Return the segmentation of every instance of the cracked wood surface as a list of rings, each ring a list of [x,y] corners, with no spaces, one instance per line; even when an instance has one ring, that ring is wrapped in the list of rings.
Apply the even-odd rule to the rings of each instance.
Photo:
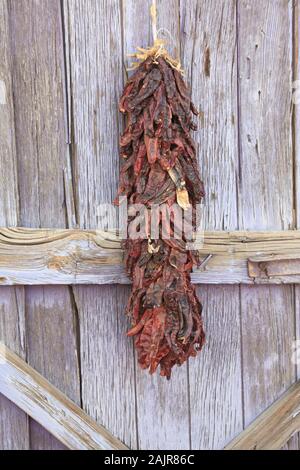
[[[300,205],[300,158],[300,94],[300,81],[298,81],[297,95],[295,95],[296,89],[294,93],[293,124],[294,152],[295,162],[295,189],[296,205],[297,209],[296,214],[296,228],[300,228],[300,213],[299,209]],[[299,0],[294,3],[293,19],[294,31],[293,63],[293,81],[300,80],[300,4]],[[296,327],[295,336],[298,341],[300,340],[300,287],[295,285],[295,317]],[[300,438],[298,432],[298,441],[296,437],[292,439],[291,445],[294,445],[297,449],[297,444],[300,443]],[[300,362],[296,367],[296,371],[297,379],[300,380]],[[289,448],[290,443],[286,446]]]
[[[136,372],[137,427],[138,431],[137,440],[138,447],[142,449],[185,449],[190,447],[189,389],[188,367],[186,364],[176,371],[176,381],[163,381],[156,373],[152,376],[141,373],[137,362],[135,362]],[[123,3],[124,35],[124,56],[126,64],[130,65],[130,59],[126,58],[127,53],[135,50],[137,45],[147,46],[152,42],[151,23],[147,19],[152,0],[127,0]],[[172,36],[172,43],[171,50],[175,57],[180,51],[180,41],[182,40],[180,28],[180,2],[176,0],[157,0],[157,28],[166,28],[169,32],[161,31],[162,35],[168,39],[168,33]],[[175,429],[179,432],[170,432],[170,429]]]
[[[17,197],[18,207],[15,219],[6,221],[12,225],[65,227],[66,221],[64,202],[63,167],[65,166],[66,150],[63,50],[63,36],[61,16],[61,2],[57,0],[46,0],[42,2],[31,0],[20,2],[1,0],[8,12],[8,26],[10,67],[8,71],[12,84],[15,140],[16,144],[15,171],[11,178],[1,177],[1,189],[8,197],[14,195],[14,186],[17,185]],[[35,286],[25,288],[19,298],[17,311],[14,302],[11,307],[24,316],[22,324],[24,329],[24,355],[28,362],[76,402],[80,404],[80,385],[77,352],[77,335],[73,303],[68,287]],[[15,435],[19,431],[13,430],[6,448],[59,449],[63,448],[62,444],[29,418],[28,423],[28,438],[23,431],[23,443],[19,442]],[[6,342],[7,336],[15,336],[16,326],[11,321],[2,338]],[[14,158],[7,165],[1,150],[1,161],[5,168],[14,162]],[[4,298],[5,292],[3,287],[0,292],[1,305],[5,305]],[[9,429],[8,421],[1,429]],[[18,354],[19,349],[8,343]],[[11,209],[6,205],[8,213]]]
[[[76,221],[80,228],[102,227],[98,206],[102,203],[111,203],[116,195],[119,170],[118,139],[122,122],[118,110],[118,101],[123,85],[122,2],[107,0],[67,0],[63,2],[64,8],[64,24],[67,47],[69,54],[69,94],[71,102],[69,111],[71,126],[70,149]],[[98,286],[77,286],[73,288],[74,301],[76,306],[79,342],[77,351],[81,367],[81,390],[82,406],[85,411],[131,448],[137,447],[137,434],[134,355],[132,342],[126,337],[127,321],[124,312],[128,291],[127,286]],[[109,211],[108,218],[109,226],[114,226],[112,215]]]
[[[217,4],[209,0],[199,1],[188,0],[180,3],[180,15],[183,65],[191,85],[192,97],[200,111],[199,120],[199,131],[194,135],[197,145],[199,162],[206,192],[204,207],[205,230],[237,230],[238,152],[238,136],[237,129],[238,117],[237,94],[236,2],[223,0]],[[202,285],[211,283],[213,278],[226,279],[234,284],[238,278],[247,277],[245,260],[241,265],[226,255],[218,267],[218,256],[214,255],[207,265],[205,271],[195,275],[201,283],[197,288],[197,292],[204,306],[203,312],[204,328],[206,332],[206,344],[198,361],[189,362],[191,448],[208,449],[222,448],[226,442],[242,429],[243,410],[242,406],[240,314],[239,309],[239,287]]]
[[[117,283],[126,284],[130,282],[124,271],[122,259],[121,241],[113,231],[107,232],[100,230],[5,228],[0,228],[0,284],[4,285],[91,284],[108,284]],[[258,277],[254,279],[248,275],[248,260],[252,261],[251,266],[258,262],[295,259],[300,258],[300,231],[259,232],[243,231],[226,232],[221,230],[203,233],[203,245],[199,248],[203,261],[208,255],[212,256],[204,267],[196,268],[192,276],[195,283],[210,283],[214,284],[227,283],[293,283],[300,282],[300,275],[276,275],[265,278]]]
[[[279,450],[287,444],[292,445],[291,440],[297,439],[297,434],[300,430],[300,382],[297,382],[281,397],[250,424],[247,428],[225,447],[225,450]]]
[[[95,423],[88,415],[65,395],[8,348],[4,344],[0,343],[0,392],[19,407],[53,435],[68,448],[72,450],[126,450],[127,448],[124,444],[113,436],[104,428]]]
[[[295,368],[291,363],[292,342],[296,333],[299,338],[299,288],[290,285],[270,286],[205,286],[217,279],[227,283],[249,282],[244,251],[233,254],[216,253],[208,262],[204,271],[193,274],[204,304],[204,316],[208,339],[203,354],[175,373],[171,384],[162,383],[159,377],[149,377],[136,368],[132,344],[123,336],[128,326],[124,313],[129,286],[64,286],[0,287],[0,337],[75,401],[132,448],[219,448],[283,392],[295,378]],[[0,0],[1,63],[0,68],[0,225],[14,226],[93,229],[99,226],[98,204],[112,201],[117,187],[119,158],[117,142],[123,123],[116,107],[125,78],[126,54],[151,42],[151,28],[148,12],[150,0],[63,0],[25,0],[21,2]],[[205,219],[207,230],[287,230],[299,227],[299,107],[291,104],[291,78],[299,80],[299,1],[274,0],[157,0],[159,27],[167,28],[172,36],[172,52],[180,54],[196,105],[200,108],[199,132],[195,134],[201,168],[207,190]],[[91,282],[127,282],[120,264],[121,252],[116,248],[113,265],[101,264],[106,255],[89,241],[68,241],[68,268],[81,270],[76,276],[62,271],[64,253],[60,251],[58,261],[38,245],[44,255],[30,266],[47,278],[49,271],[44,256],[52,258],[51,273],[59,284],[64,277],[73,285],[82,275]],[[0,401],[0,448],[55,448],[61,445],[1,396]],[[9,261],[32,254],[32,246],[20,253],[18,246]],[[282,284],[297,281],[285,276],[271,280]],[[15,282],[14,274],[6,269],[0,276]],[[96,261],[85,257],[90,249],[101,258]],[[17,271],[25,283],[33,274]],[[289,442],[288,448],[298,448],[298,437]],[[0,272],[4,269],[0,254]]]
[[[293,161],[292,90],[293,52],[293,6],[295,2],[264,0],[244,0],[238,2],[237,18],[238,26],[238,37],[237,42],[239,61],[239,166],[239,229],[250,230],[286,230],[295,228],[295,214]],[[241,286],[241,329],[242,345],[244,424],[246,426],[280,396],[296,379],[295,366],[292,360],[293,345],[296,327],[294,287],[290,285],[270,286]]]
[[[12,69],[13,58],[11,50],[9,22],[10,18],[8,4],[5,0],[0,0],[0,53],[1,57],[0,66],[1,93],[0,106],[0,225],[17,225],[19,221],[19,209],[16,140],[15,122],[13,96]],[[24,358],[26,357],[26,337],[25,314],[24,287],[13,288],[0,287],[0,341],[5,341],[7,345]],[[30,440],[29,427],[29,420],[25,413],[0,394],[0,449],[28,449]]]

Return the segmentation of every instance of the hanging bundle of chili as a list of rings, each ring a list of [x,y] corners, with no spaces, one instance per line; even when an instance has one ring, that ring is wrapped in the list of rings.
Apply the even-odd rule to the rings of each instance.
[[[174,62],[167,54],[161,43],[158,39],[152,49],[142,50],[137,56],[145,60],[139,64],[136,70],[127,83],[120,101],[120,111],[127,115],[127,126],[120,140],[120,152],[123,163],[120,176],[119,196],[126,196],[130,204],[143,204],[148,211],[154,205],[165,204],[170,207],[176,203],[184,210],[190,208],[194,209],[204,196],[203,186],[198,173],[195,144],[190,134],[196,127],[192,120],[192,114],[197,114],[181,72],[179,64]],[[159,219],[159,237],[155,239],[140,237],[133,239],[129,238],[124,242],[125,256],[127,271],[133,283],[127,309],[132,325],[128,335],[134,337],[140,366],[153,372],[160,366],[160,375],[170,378],[172,368],[175,364],[180,365],[190,357],[196,355],[203,345],[205,336],[203,331],[201,315],[202,306],[197,297],[190,276],[193,264],[198,262],[197,252],[186,249],[186,238],[179,239],[175,235],[175,223],[171,221],[170,237],[162,237],[162,226],[165,219],[162,214]],[[192,224],[195,229],[195,219],[193,211]]]

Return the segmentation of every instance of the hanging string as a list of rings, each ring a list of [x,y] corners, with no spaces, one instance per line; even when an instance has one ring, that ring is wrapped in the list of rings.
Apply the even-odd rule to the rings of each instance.
[[[160,33],[163,36],[167,36],[169,37],[169,41],[167,40],[165,40],[166,44],[173,44],[175,48],[176,41],[175,38],[167,28],[159,28],[157,31],[157,37],[159,37]],[[164,40],[164,38],[160,38],[163,40]]]
[[[153,0],[152,4],[150,8],[150,12],[152,23],[152,30],[153,42],[154,44],[157,39],[157,11],[156,0]]]
[[[136,48],[138,52],[132,54],[128,54],[128,57],[132,57],[137,59],[137,61],[132,63],[130,68],[127,70],[133,70],[138,67],[140,63],[146,60],[150,57],[152,57],[155,63],[159,57],[163,57],[169,64],[173,68],[177,70],[183,74],[184,70],[181,68],[181,64],[179,59],[174,59],[170,56],[168,51],[165,46],[169,43],[165,39],[159,38],[158,35],[160,32],[164,32],[168,35],[171,40],[171,42],[175,43],[174,37],[171,34],[168,29],[164,28],[157,29],[157,11],[156,0],[153,0],[150,9],[150,13],[152,26],[153,46],[145,48],[138,47]]]

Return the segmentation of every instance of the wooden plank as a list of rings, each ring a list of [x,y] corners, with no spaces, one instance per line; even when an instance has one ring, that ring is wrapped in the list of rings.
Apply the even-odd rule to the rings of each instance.
[[[13,78],[20,201],[20,220],[23,225],[36,227],[46,225],[52,227],[66,227],[66,214],[63,170],[66,165],[66,140],[63,49],[63,39],[61,17],[61,2],[57,0],[46,0],[42,2],[27,0],[22,2],[10,2],[10,22],[12,30],[12,53],[14,60]],[[65,287],[31,287],[26,289],[26,327],[28,340],[27,355],[28,362],[76,402],[80,404],[80,387],[78,355],[76,311],[70,291]],[[31,422],[30,431],[31,449],[59,449],[64,447],[35,422]]]
[[[142,449],[188,449],[190,444],[189,433],[189,405],[187,371],[186,365],[173,372],[173,380],[169,383],[158,375],[149,376],[147,372],[140,369],[136,363],[137,408],[138,430],[138,446]],[[151,23],[149,11],[152,1],[137,0],[127,0],[123,5],[124,55],[134,52],[137,46],[149,46],[153,42]],[[170,52],[179,47],[179,0],[157,0],[157,29],[164,28],[172,35]],[[167,32],[160,31],[159,36],[170,40]],[[170,429],[176,429],[176,432],[170,432]]]
[[[213,294],[211,286],[200,286],[196,288],[204,306],[204,318],[206,333],[206,343],[199,357],[190,361],[192,440],[192,449],[220,449],[242,429],[241,383],[240,342],[239,300],[236,294],[236,286],[215,286]]]
[[[103,427],[97,424],[88,416],[79,407],[35,370],[2,343],[0,343],[0,392],[12,401],[18,406],[55,436],[70,449],[75,450],[124,450],[128,448],[120,441],[113,436]]]
[[[297,435],[293,436],[280,450],[286,450],[288,451],[293,450],[299,450],[298,439]]]
[[[0,54],[1,58],[0,65],[0,153],[0,224],[17,225],[19,212],[18,183],[15,136],[12,78],[12,59],[10,37],[8,1],[0,0]],[[14,288],[0,287],[0,340],[6,341],[10,347],[23,357],[26,357],[26,343],[24,297],[24,287]],[[26,415],[3,396],[0,396],[0,449],[29,449],[29,434],[28,419]]]
[[[292,76],[291,51],[292,38],[291,17],[291,3],[284,0],[273,1],[243,0],[238,2],[239,101],[240,159],[239,188],[239,221],[241,229],[294,229],[293,196],[291,102],[292,88],[291,84]],[[241,299],[244,415],[246,425],[275,400],[295,379],[295,368],[291,360],[292,343],[295,332],[293,288],[289,286],[269,286],[251,287],[241,286]]]
[[[16,226],[17,221],[19,206],[17,181],[16,149],[15,136],[14,113],[12,87],[12,63],[10,39],[9,22],[8,8],[6,0],[1,0],[0,4],[1,12],[0,20],[1,50],[0,80],[1,86],[0,111],[1,115],[0,124],[1,148],[0,196],[0,208],[1,220]],[[8,186],[11,188],[8,192]]]
[[[296,228],[300,228],[300,4],[299,0],[294,1],[293,17],[294,27],[293,50],[293,80],[296,81],[297,89],[292,90],[297,94],[293,95],[294,100],[293,107],[293,133],[294,155],[295,187]],[[295,288],[295,308],[296,330],[296,340],[298,340],[296,346],[300,351],[300,287],[296,285]],[[296,369],[297,379],[300,379],[300,356],[296,363]],[[297,441],[297,449],[300,449],[300,433],[298,436],[293,438],[293,442]]]
[[[293,19],[294,25],[293,50],[293,124],[294,154],[295,162],[294,160],[295,168],[295,193],[296,199],[295,204],[296,208],[297,224],[298,228],[300,225],[300,130],[299,132],[300,126],[300,4],[299,0],[294,1]]]
[[[70,53],[71,115],[72,130],[71,159],[72,177],[76,191],[75,203],[79,226],[83,228],[101,228],[101,221],[98,207],[100,203],[111,203],[116,193],[119,169],[118,144],[119,130],[121,122],[118,111],[118,100],[123,86],[121,13],[119,1],[70,0],[64,2],[66,37]],[[125,335],[126,329],[123,316],[128,288],[116,286],[96,287],[74,288],[74,300],[77,308],[80,331],[80,343],[82,398],[82,407],[93,417],[101,422],[115,435],[132,448],[136,447],[136,429],[134,367],[134,360],[132,344]],[[108,214],[108,226],[114,226],[113,211]]]
[[[299,257],[294,258],[294,255],[289,255],[293,257],[291,259],[287,256],[284,260],[281,256],[279,257],[274,256],[270,258],[265,256],[259,256],[254,258],[250,258],[248,262],[248,268],[249,276],[255,278],[266,278],[270,279],[279,276],[290,276],[299,275],[300,271],[300,261]]]
[[[230,443],[226,446],[225,450],[278,450],[283,447],[286,443],[296,432],[300,431],[300,382],[297,382],[279,399],[250,424],[247,428]]]
[[[26,357],[26,332],[24,288],[22,287],[11,288],[7,287],[0,287],[0,342],[5,341],[15,351],[24,358]],[[0,394],[0,448],[3,450],[28,450],[30,445],[30,438],[28,418],[25,413],[18,408],[6,398]]]
[[[199,132],[195,133],[201,172],[206,188],[206,196],[204,204],[205,229],[213,230],[237,229],[236,184],[237,158],[237,94],[236,85],[237,67],[235,42],[236,38],[236,18],[235,1],[227,0],[217,2],[189,0],[181,3],[181,32],[183,65],[191,85],[193,101],[200,110]],[[191,449],[219,449],[242,428],[240,341],[239,287],[212,287],[199,286],[198,293],[203,303],[204,326],[207,334],[207,343],[197,359],[190,361],[189,372],[191,412]],[[212,282],[213,278],[223,283],[241,279],[244,267],[231,257],[224,258],[224,267],[218,266],[218,256],[213,256],[202,273],[193,274],[193,279],[201,283]],[[204,243],[208,241],[205,234]]]
[[[113,232],[104,232],[100,230],[33,229],[23,228],[0,228],[0,285],[87,284],[95,284],[130,283],[122,266],[122,252],[119,240]],[[216,231],[204,232],[204,242],[200,251],[204,260],[209,254],[213,256],[204,267],[195,268],[192,278],[194,283],[230,284],[241,283],[253,284],[258,283],[289,283],[300,282],[300,275],[278,275],[267,278],[255,278],[249,277],[247,260],[274,260],[278,259],[289,260],[300,256],[300,231],[264,232],[250,232],[236,231],[232,232]]]
[[[295,184],[297,227],[298,229],[300,226],[300,130],[299,132],[300,126],[300,4],[297,0],[294,5],[294,78],[294,83],[297,84],[297,88],[293,90],[293,114],[294,146],[295,170]],[[300,340],[300,288],[296,285],[295,292],[296,317],[297,329],[297,339]],[[299,362],[297,371],[298,375],[300,379],[300,364]]]

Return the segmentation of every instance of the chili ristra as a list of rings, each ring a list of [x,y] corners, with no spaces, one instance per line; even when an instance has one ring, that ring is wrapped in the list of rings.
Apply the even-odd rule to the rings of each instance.
[[[120,140],[120,152],[123,163],[120,174],[119,196],[125,196],[130,204],[143,204],[148,210],[154,205],[166,204],[169,208],[176,203],[185,211],[191,206],[193,210],[204,196],[203,184],[199,176],[196,155],[196,147],[190,132],[197,129],[191,117],[198,114],[190,98],[190,94],[180,71],[175,69],[164,57],[149,57],[140,64],[127,83],[120,101],[120,111],[127,116],[127,126]],[[127,308],[127,312],[133,326],[127,334],[134,337],[140,366],[154,373],[159,365],[161,375],[170,378],[172,366],[181,365],[190,357],[195,356],[202,347],[205,339],[201,316],[202,306],[196,295],[190,276],[193,264],[199,262],[197,252],[186,249],[186,240],[175,238],[175,227],[171,220],[171,237],[163,238],[161,229],[158,239],[144,238],[132,239],[128,237],[124,243],[126,268],[133,284]],[[165,220],[162,214],[159,220],[161,226]],[[194,227],[195,222],[193,213],[192,222]]]

